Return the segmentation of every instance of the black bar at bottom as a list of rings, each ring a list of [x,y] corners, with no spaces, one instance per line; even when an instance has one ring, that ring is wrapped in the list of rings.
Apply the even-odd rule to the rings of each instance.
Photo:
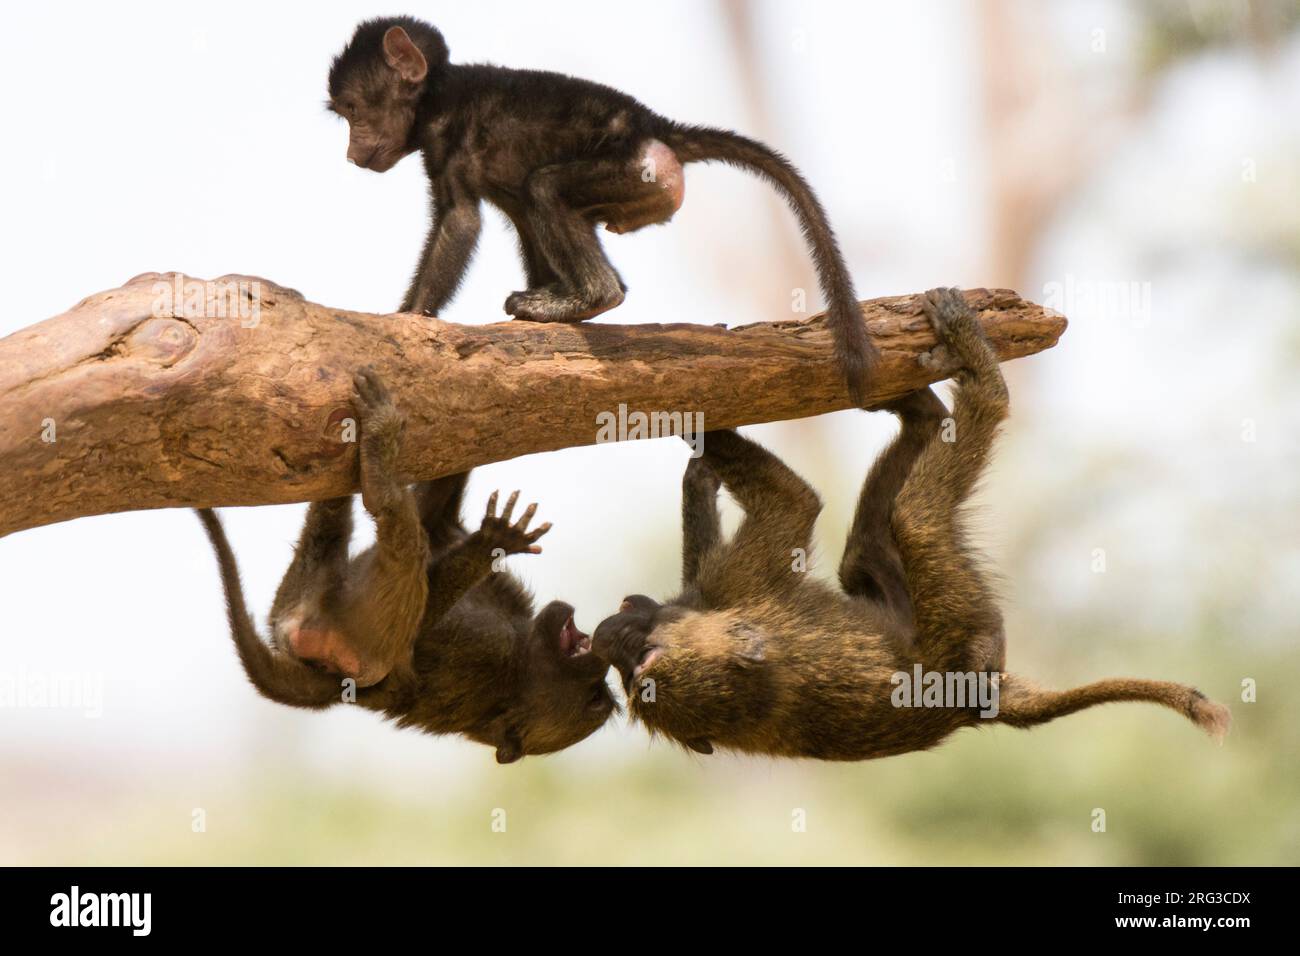
[[[929,943],[952,939],[975,945],[1004,945],[1008,939],[1073,941],[1101,936],[1147,942],[1198,937],[1229,945],[1258,929],[1284,929],[1281,910],[1292,898],[1293,871],[1285,869],[1002,869],[666,870],[589,871],[380,869],[146,869],[29,868],[9,870],[0,898],[0,920],[8,950],[34,936],[53,943],[61,936],[96,946],[110,941],[285,942],[361,944],[374,933],[412,935],[411,945],[434,948],[493,945],[515,938],[542,945],[694,945],[716,937],[733,944],[750,937],[772,946],[771,929],[790,930],[809,940],[845,934],[866,944],[876,936]]]

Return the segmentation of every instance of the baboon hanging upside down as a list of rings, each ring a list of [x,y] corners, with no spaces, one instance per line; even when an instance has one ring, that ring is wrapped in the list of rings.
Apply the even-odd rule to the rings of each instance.
[[[279,586],[270,615],[270,643],[259,637],[247,609],[233,552],[214,511],[198,511],[215,551],[225,593],[232,636],[250,681],[268,699],[291,706],[322,709],[346,700],[432,734],[457,733],[495,748],[497,761],[507,763],[526,755],[556,752],[585,738],[604,724],[616,705],[605,683],[608,665],[589,654],[590,639],[574,626],[574,607],[556,600],[534,615],[533,600],[521,583],[498,564],[505,555],[540,553],[537,541],[551,525],[529,528],[537,506],[531,505],[513,522],[516,491],[498,516],[496,492],[491,495],[481,526],[471,533],[460,520],[467,473],[407,486],[396,473],[405,420],[375,372],[363,369],[355,377],[362,501],[376,523],[376,545],[349,558],[353,506],[350,496],[312,503],[291,564]]]
[[[1133,678],[1103,680],[1064,692],[1041,690],[1024,678],[1006,673],[1002,615],[978,554],[967,545],[959,511],[985,467],[1009,402],[1005,382],[980,325],[956,289],[927,292],[922,305],[942,344],[959,365],[952,418],[956,436],[939,434],[948,409],[928,387],[901,398],[889,409],[901,418],[901,433],[878,459],[864,484],[839,571],[842,594],[794,570],[795,555],[807,553],[820,502],[815,492],[775,456],[732,431],[706,432],[702,457],[689,461],[683,480],[683,593],[665,605],[636,594],[595,630],[592,651],[617,667],[628,690],[630,712],[650,729],[705,754],[717,746],[745,752],[833,760],[859,760],[921,750],[982,719],[1028,728],[1106,701],[1150,701],[1175,709],[1217,738],[1229,728],[1229,711],[1187,685]],[[997,688],[994,707],[972,694],[920,707],[921,687],[913,688],[911,706],[899,706],[899,687],[920,672],[940,675],[947,685]],[[746,513],[731,541],[721,541],[716,496],[722,483]],[[946,679],[969,674],[969,684]]]

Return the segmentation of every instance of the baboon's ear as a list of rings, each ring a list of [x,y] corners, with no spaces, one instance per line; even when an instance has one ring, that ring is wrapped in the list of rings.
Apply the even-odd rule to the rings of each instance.
[[[428,73],[428,64],[423,54],[403,28],[394,25],[386,31],[382,41],[382,47],[385,60],[388,65],[399,73],[402,79],[410,83],[421,83]]]
[[[516,731],[511,728],[504,731],[496,746],[496,761],[500,764],[507,764],[515,762],[524,756],[522,744]]]

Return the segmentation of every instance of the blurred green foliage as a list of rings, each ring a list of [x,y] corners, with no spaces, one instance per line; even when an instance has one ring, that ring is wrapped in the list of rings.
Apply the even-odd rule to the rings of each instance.
[[[1224,746],[1218,747],[1177,715],[1150,705],[1111,705],[1028,732],[999,727],[964,731],[934,751],[860,764],[841,765],[685,754],[661,742],[606,764],[577,751],[500,768],[475,765],[466,787],[430,799],[382,797],[364,780],[331,784],[300,767],[257,766],[206,801],[207,831],[190,833],[188,796],[165,781],[146,802],[59,814],[30,855],[5,852],[6,863],[92,864],[915,864],[1179,865],[1300,863],[1300,776],[1296,768],[1300,703],[1287,691],[1300,677],[1292,656],[1252,657],[1252,673],[1260,682],[1258,703],[1241,703],[1234,692],[1239,668],[1231,649],[1208,639],[1179,652],[1178,671],[1224,675],[1205,689],[1231,704],[1236,723]],[[1134,673],[1158,674],[1170,668],[1159,646],[1127,644],[1122,650]],[[1092,831],[1095,809],[1105,810],[1106,832]],[[505,810],[505,832],[493,832],[494,810]],[[793,828],[799,810],[807,819],[804,833]]]

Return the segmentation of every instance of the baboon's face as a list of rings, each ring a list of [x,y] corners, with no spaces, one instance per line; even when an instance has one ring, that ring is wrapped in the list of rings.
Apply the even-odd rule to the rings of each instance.
[[[329,77],[328,109],[347,120],[349,127],[348,161],[377,172],[385,172],[412,151],[411,132],[415,121],[417,104],[428,79],[429,65],[424,56],[401,27],[395,26],[385,32],[379,51],[358,56],[352,43],[336,60]]]
[[[412,151],[409,145],[411,130],[415,120],[415,108],[418,89],[411,89],[394,74],[385,77],[383,64],[377,64],[373,69],[342,84],[338,96],[331,96],[328,109],[347,120],[349,127],[347,161],[363,168],[384,173]]]
[[[498,761],[508,762],[520,756],[555,752],[581,741],[601,727],[618,707],[605,680],[609,665],[591,653],[592,638],[575,627],[573,606],[557,601],[548,605],[535,617],[522,668],[522,685],[517,692],[505,736],[509,744],[504,747],[498,745]]]
[[[623,600],[617,613],[603,620],[596,629],[592,643],[592,653],[618,670],[626,686],[653,664],[663,650],[650,641],[650,636],[662,616],[663,605],[644,595],[630,595]]]

